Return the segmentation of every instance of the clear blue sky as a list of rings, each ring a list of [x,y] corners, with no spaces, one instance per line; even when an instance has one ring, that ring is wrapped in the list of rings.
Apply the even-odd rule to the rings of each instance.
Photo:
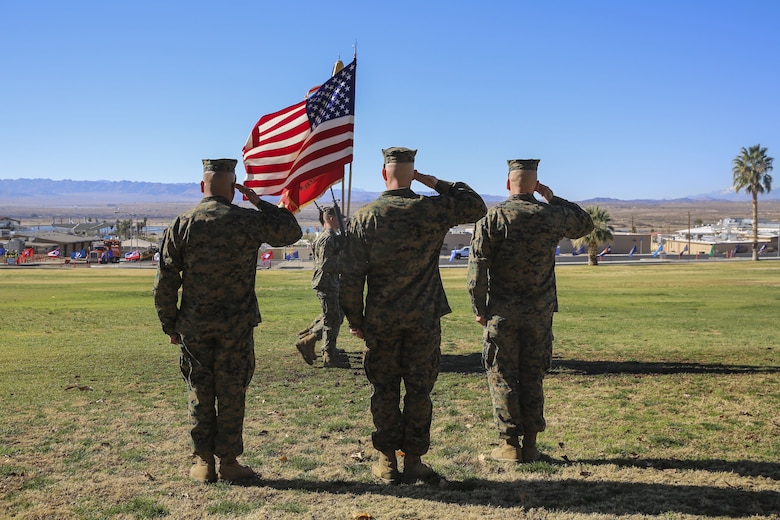
[[[417,169],[448,180],[463,180],[483,194],[505,195],[506,159],[541,158],[540,179],[565,198],[673,198],[726,189],[732,185],[731,162],[741,148],[761,143],[772,157],[780,156],[780,2],[776,0],[610,0],[441,2],[409,1],[181,1],[139,0],[129,1],[4,1],[0,7],[0,78],[0,178],[193,182],[200,180],[201,158],[238,157],[251,128],[259,117],[299,101],[309,88],[326,80],[337,57],[349,63],[356,41],[358,58],[353,187],[381,192],[381,148],[396,146],[418,148]]]

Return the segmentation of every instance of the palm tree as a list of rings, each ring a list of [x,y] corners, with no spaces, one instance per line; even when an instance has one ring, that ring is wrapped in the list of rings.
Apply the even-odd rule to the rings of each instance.
[[[753,244],[752,251],[752,259],[758,261],[758,194],[769,193],[771,189],[772,177],[768,174],[773,168],[773,158],[767,156],[767,148],[762,148],[758,144],[747,149],[743,147],[739,155],[733,159],[733,173],[734,187],[737,193],[744,188],[746,192],[752,195]]]
[[[604,209],[598,206],[585,207],[585,209],[592,219],[594,226],[593,230],[587,235],[572,241],[575,249],[587,244],[588,250],[588,265],[598,265],[598,244],[608,242],[614,238],[614,228],[608,224],[612,219],[608,212]]]

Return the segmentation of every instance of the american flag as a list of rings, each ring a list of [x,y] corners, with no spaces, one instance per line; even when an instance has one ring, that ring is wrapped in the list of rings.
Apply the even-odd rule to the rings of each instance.
[[[356,58],[321,86],[305,100],[282,110],[262,117],[254,127],[243,149],[243,154],[246,176],[244,184],[260,195],[279,195],[286,189],[318,176],[332,172],[351,162],[353,157]]]

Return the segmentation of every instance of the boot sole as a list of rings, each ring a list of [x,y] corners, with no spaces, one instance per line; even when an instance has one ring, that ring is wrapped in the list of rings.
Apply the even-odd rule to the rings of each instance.
[[[214,483],[218,481],[218,477],[217,477],[216,473],[203,477],[196,476],[190,473],[190,479],[196,482],[205,484]]]
[[[384,477],[382,472],[377,469],[372,464],[372,475],[383,483],[388,484],[394,485],[398,483],[400,474],[393,477]]]
[[[309,365],[313,365],[314,361],[314,359],[309,356],[308,355],[305,348],[302,346],[296,345],[296,347],[299,352],[303,358],[304,361]]]
[[[554,459],[548,455],[547,455],[543,453],[539,452],[538,456],[531,458],[526,459],[525,456],[522,461],[522,462],[526,463],[541,462],[547,462],[549,463],[554,462]]]
[[[521,463],[523,462],[522,455],[518,452],[515,457],[507,456],[502,456],[498,455],[491,451],[491,458],[497,461],[504,462]]]

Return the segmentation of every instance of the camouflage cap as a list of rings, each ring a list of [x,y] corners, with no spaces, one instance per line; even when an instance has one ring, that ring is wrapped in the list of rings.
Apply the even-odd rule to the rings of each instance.
[[[391,147],[393,148],[383,149],[382,151],[384,158],[384,164],[397,163],[413,163],[414,161],[417,150],[414,150],[402,147]]]
[[[319,222],[324,225],[326,217],[331,217],[336,218],[336,212],[334,206],[325,206],[319,207],[318,205],[319,213]]]
[[[227,172],[234,173],[238,161],[234,159],[202,159],[204,173],[209,172]]]
[[[509,172],[516,170],[530,170],[537,171],[540,160],[536,159],[516,159],[512,160],[507,160]]]

